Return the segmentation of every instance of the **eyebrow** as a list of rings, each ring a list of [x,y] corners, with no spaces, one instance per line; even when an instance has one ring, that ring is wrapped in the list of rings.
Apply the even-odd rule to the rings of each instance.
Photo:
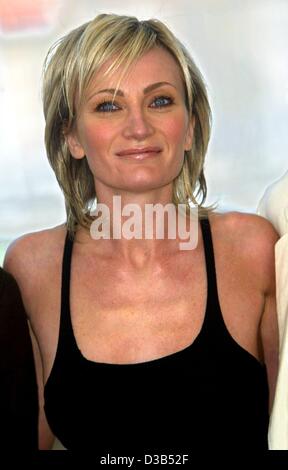
[[[108,93],[113,95],[114,96],[119,96],[124,97],[124,94],[122,90],[118,89],[110,88],[106,88],[108,89],[103,89],[96,92],[92,94],[88,101],[94,96],[103,93]],[[144,95],[162,86],[167,85],[168,85],[176,89],[176,88],[177,87],[170,83],[165,81],[160,81],[162,82],[157,82],[150,85],[144,88],[143,93]]]

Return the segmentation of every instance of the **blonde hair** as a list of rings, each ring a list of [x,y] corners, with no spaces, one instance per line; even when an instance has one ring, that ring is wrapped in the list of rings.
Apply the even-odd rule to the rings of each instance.
[[[195,124],[192,150],[185,152],[182,170],[173,182],[173,204],[199,204],[200,215],[207,211],[203,206],[207,191],[203,167],[210,135],[211,114],[205,85],[200,72],[186,49],[181,43],[163,23],[155,19],[140,21],[135,17],[103,14],[73,30],[54,44],[49,50],[44,64],[43,75],[43,102],[46,125],[45,130],[45,143],[48,158],[65,198],[68,231],[74,232],[76,224],[89,228],[93,219],[89,214],[91,206],[97,196],[95,192],[94,180],[85,157],[79,160],[72,158],[64,134],[74,127],[76,117],[75,100],[76,96],[80,102],[95,72],[108,60],[114,58],[107,72],[115,71],[119,66],[124,65],[124,74],[133,62],[151,49],[157,46],[168,50],[179,65],[185,89],[187,110],[190,116],[195,115]]]

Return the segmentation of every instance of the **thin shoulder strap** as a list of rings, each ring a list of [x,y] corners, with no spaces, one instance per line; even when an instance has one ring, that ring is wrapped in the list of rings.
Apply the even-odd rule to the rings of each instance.
[[[70,286],[71,264],[73,245],[73,239],[67,230],[64,248],[62,267],[61,299],[60,329],[59,332],[58,349],[63,351],[67,349],[67,342],[75,348],[75,341],[74,337],[70,311]]]
[[[208,217],[204,219],[201,219],[201,224],[203,241],[204,247],[206,266],[207,277],[208,287],[208,297],[217,295],[217,287],[216,274],[215,261],[213,245],[211,230],[210,223]]]
[[[217,321],[223,322],[223,318],[220,306],[218,294],[214,252],[212,236],[210,223],[208,217],[200,220],[201,225],[204,248],[205,256],[207,279],[207,296],[206,321]]]
[[[69,232],[67,231],[64,248],[62,267],[62,278],[61,301],[61,312],[67,312],[70,307],[69,297],[70,291],[70,282],[71,264],[73,244],[73,239],[69,236]]]

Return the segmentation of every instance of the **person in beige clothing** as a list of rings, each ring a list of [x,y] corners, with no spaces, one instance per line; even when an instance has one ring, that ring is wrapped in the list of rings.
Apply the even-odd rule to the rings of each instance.
[[[267,188],[258,206],[258,213],[270,220],[281,237],[277,243],[275,249],[276,279],[276,291],[278,315],[279,335],[279,370],[274,403],[270,419],[269,434],[269,446],[271,450],[288,450],[288,261],[288,171],[281,178]]]

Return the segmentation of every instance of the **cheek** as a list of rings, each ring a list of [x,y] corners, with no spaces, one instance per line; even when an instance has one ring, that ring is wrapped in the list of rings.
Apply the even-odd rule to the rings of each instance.
[[[168,141],[171,147],[179,148],[177,149],[182,153],[185,142],[187,123],[185,116],[179,116],[179,118],[168,121],[167,122],[165,126],[165,131],[167,138]]]
[[[85,132],[82,134],[83,146],[87,157],[100,156],[104,154],[110,146],[112,138],[111,133],[111,126],[99,125],[96,126],[92,124],[85,127]]]

